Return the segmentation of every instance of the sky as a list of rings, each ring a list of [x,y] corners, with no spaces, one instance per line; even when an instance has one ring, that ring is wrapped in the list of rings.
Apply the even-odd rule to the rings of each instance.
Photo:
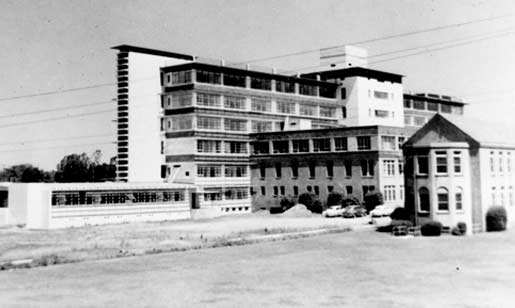
[[[123,0],[98,1],[74,0],[70,1],[0,0],[0,133],[0,168],[21,163],[30,163],[46,170],[53,170],[63,156],[73,153],[92,153],[97,149],[102,150],[104,162],[115,155],[116,126],[115,97],[116,52],[110,47],[127,44],[237,62],[241,62],[333,46],[348,44],[410,32],[486,19],[490,20],[356,45],[368,49],[370,68],[404,75],[404,90],[447,94],[463,98],[467,105],[464,116],[486,118],[508,123],[515,129],[512,119],[515,113],[515,5],[512,1],[446,0],[359,0],[310,0],[253,1],[239,0],[137,1]],[[275,67],[279,70],[297,70],[318,65],[318,52],[312,52],[251,63],[258,66]],[[66,89],[91,86],[91,88],[78,91],[60,92]],[[15,98],[48,92],[58,92],[54,94]]]

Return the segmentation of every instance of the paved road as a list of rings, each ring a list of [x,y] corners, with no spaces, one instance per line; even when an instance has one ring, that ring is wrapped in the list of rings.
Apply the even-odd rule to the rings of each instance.
[[[201,307],[205,306],[236,307],[318,307],[322,306],[375,307],[439,307],[453,305],[469,307],[487,303],[493,307],[511,307],[515,296],[515,242],[513,235],[483,235],[459,239],[449,236],[436,239],[421,238],[395,239],[387,235],[363,231],[286,241],[167,254],[72,264],[0,273],[0,307],[7,307],[155,307]]]

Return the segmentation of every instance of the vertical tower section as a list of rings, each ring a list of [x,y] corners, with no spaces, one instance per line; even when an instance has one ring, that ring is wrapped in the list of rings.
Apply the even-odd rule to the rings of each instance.
[[[118,50],[117,61],[117,102],[118,106],[117,129],[117,158],[116,171],[117,181],[130,182],[151,182],[162,181],[161,168],[164,158],[160,150],[163,137],[160,128],[160,120],[162,116],[160,68],[169,65],[176,65],[194,61],[194,56],[126,45],[121,45],[112,48]]]

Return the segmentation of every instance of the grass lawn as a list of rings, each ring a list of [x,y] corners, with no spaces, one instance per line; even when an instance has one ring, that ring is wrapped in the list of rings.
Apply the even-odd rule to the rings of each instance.
[[[190,251],[70,264],[24,270],[1,272],[0,303],[2,307],[70,307],[207,307],[446,307],[512,307],[515,300],[515,232],[485,233],[465,237],[447,236],[435,237],[395,238],[387,234],[369,231],[332,234],[289,241],[271,242],[252,245]]]
[[[349,227],[358,227],[366,224],[366,219],[344,219],[340,218],[326,219],[318,215],[311,217],[287,217],[265,213],[252,214],[195,221],[173,221],[93,226],[52,230],[27,230],[15,228],[0,229],[0,264],[14,260],[27,259],[44,259],[46,263],[63,262],[102,259],[192,248],[216,246],[221,242],[236,238],[247,237],[262,234],[269,234],[329,228],[343,229]]]

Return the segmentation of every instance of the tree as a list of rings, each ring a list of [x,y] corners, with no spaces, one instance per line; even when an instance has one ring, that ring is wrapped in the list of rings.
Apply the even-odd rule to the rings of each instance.
[[[327,206],[340,205],[341,205],[342,199],[343,199],[343,195],[341,193],[337,192],[330,192],[327,198]]]
[[[64,157],[57,166],[57,170],[55,176],[55,180],[58,182],[90,182],[90,174],[89,170],[91,165],[90,160],[85,152],[81,154],[71,154]]]
[[[47,172],[31,165],[32,164],[19,164],[21,165],[16,165],[3,169],[0,173],[0,182],[49,182],[53,181],[53,172]]]
[[[372,191],[374,192],[370,192],[365,196],[364,201],[365,206],[368,212],[372,211],[377,205],[381,205],[384,204],[384,200],[383,196],[381,192],[376,192]]]

